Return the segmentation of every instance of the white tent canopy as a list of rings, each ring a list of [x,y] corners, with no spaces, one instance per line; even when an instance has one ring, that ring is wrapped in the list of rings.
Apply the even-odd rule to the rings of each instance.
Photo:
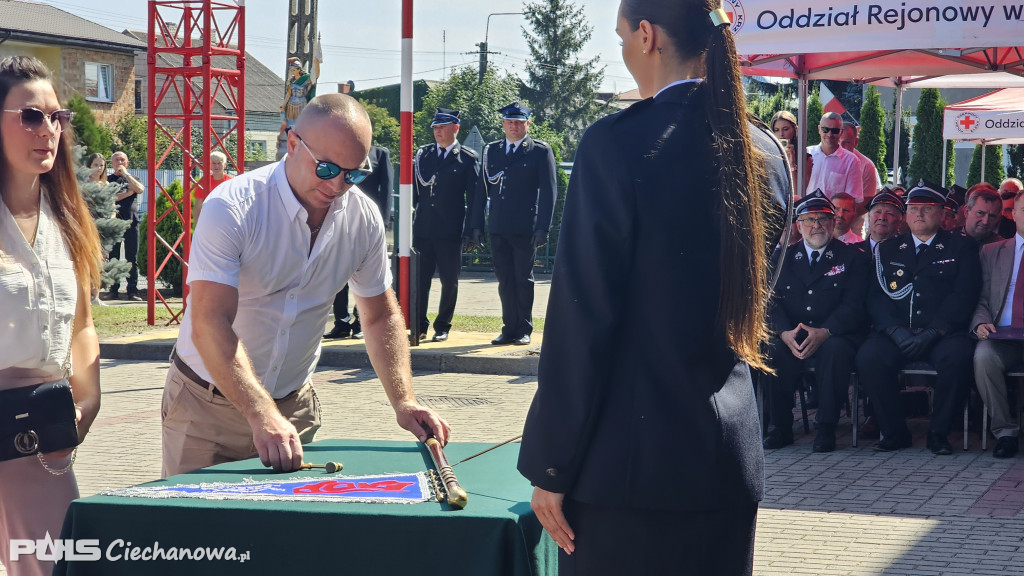
[[[943,140],[953,140],[970,141],[984,146],[993,145],[1024,144],[1024,88],[1005,88],[958,103],[946,106],[943,115]],[[985,147],[982,151],[981,174],[985,175]]]
[[[733,30],[746,75],[781,76],[799,79],[800,125],[806,127],[807,81],[818,79],[827,79],[889,84],[897,87],[897,101],[901,108],[903,86],[927,79],[949,75],[996,73],[1024,77],[1024,48],[1020,32],[1024,27],[1024,5],[1019,1],[937,0],[904,0],[896,7],[894,2],[856,2],[845,0],[824,3],[814,0],[723,0],[724,9],[732,15]],[[802,181],[804,157],[798,154],[800,166],[798,174]]]

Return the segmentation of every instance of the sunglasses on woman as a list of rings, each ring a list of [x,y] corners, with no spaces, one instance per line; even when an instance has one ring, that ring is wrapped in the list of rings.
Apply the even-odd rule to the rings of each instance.
[[[45,119],[48,119],[49,123],[57,131],[63,131],[67,128],[74,116],[73,111],[66,109],[60,109],[48,114],[34,107],[27,107],[19,110],[12,110],[4,109],[3,112],[14,113],[20,113],[21,117],[21,124],[25,129],[33,131],[40,129]]]
[[[296,137],[316,164],[315,175],[322,180],[330,180],[335,178],[344,173],[344,182],[351,185],[357,185],[372,173],[369,157],[364,160],[363,166],[353,169],[345,169],[336,164],[319,160],[314,156],[300,136],[296,132]]]

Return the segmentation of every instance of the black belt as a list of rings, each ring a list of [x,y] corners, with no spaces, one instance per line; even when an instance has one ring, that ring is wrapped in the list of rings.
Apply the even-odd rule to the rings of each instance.
[[[202,378],[197,374],[179,357],[174,348],[170,357],[172,363],[176,366],[179,371],[196,384],[208,390],[212,390],[213,394],[218,396],[225,397],[220,390],[216,386]]]

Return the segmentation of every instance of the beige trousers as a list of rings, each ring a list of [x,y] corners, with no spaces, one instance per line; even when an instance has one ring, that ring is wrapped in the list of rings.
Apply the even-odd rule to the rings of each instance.
[[[162,473],[164,478],[193,471],[217,464],[256,457],[258,454],[254,445],[251,428],[240,412],[224,397],[216,394],[189,379],[172,362],[169,367],[162,402]],[[294,393],[276,401],[278,409],[296,428],[303,444],[310,443],[321,424],[320,403],[311,384],[306,383]]]

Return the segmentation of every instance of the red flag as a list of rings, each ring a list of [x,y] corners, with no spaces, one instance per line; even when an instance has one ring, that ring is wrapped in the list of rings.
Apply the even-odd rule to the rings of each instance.
[[[819,83],[819,99],[822,104],[824,112],[833,112],[842,116],[847,111],[841,102],[831,92],[824,83]]]

